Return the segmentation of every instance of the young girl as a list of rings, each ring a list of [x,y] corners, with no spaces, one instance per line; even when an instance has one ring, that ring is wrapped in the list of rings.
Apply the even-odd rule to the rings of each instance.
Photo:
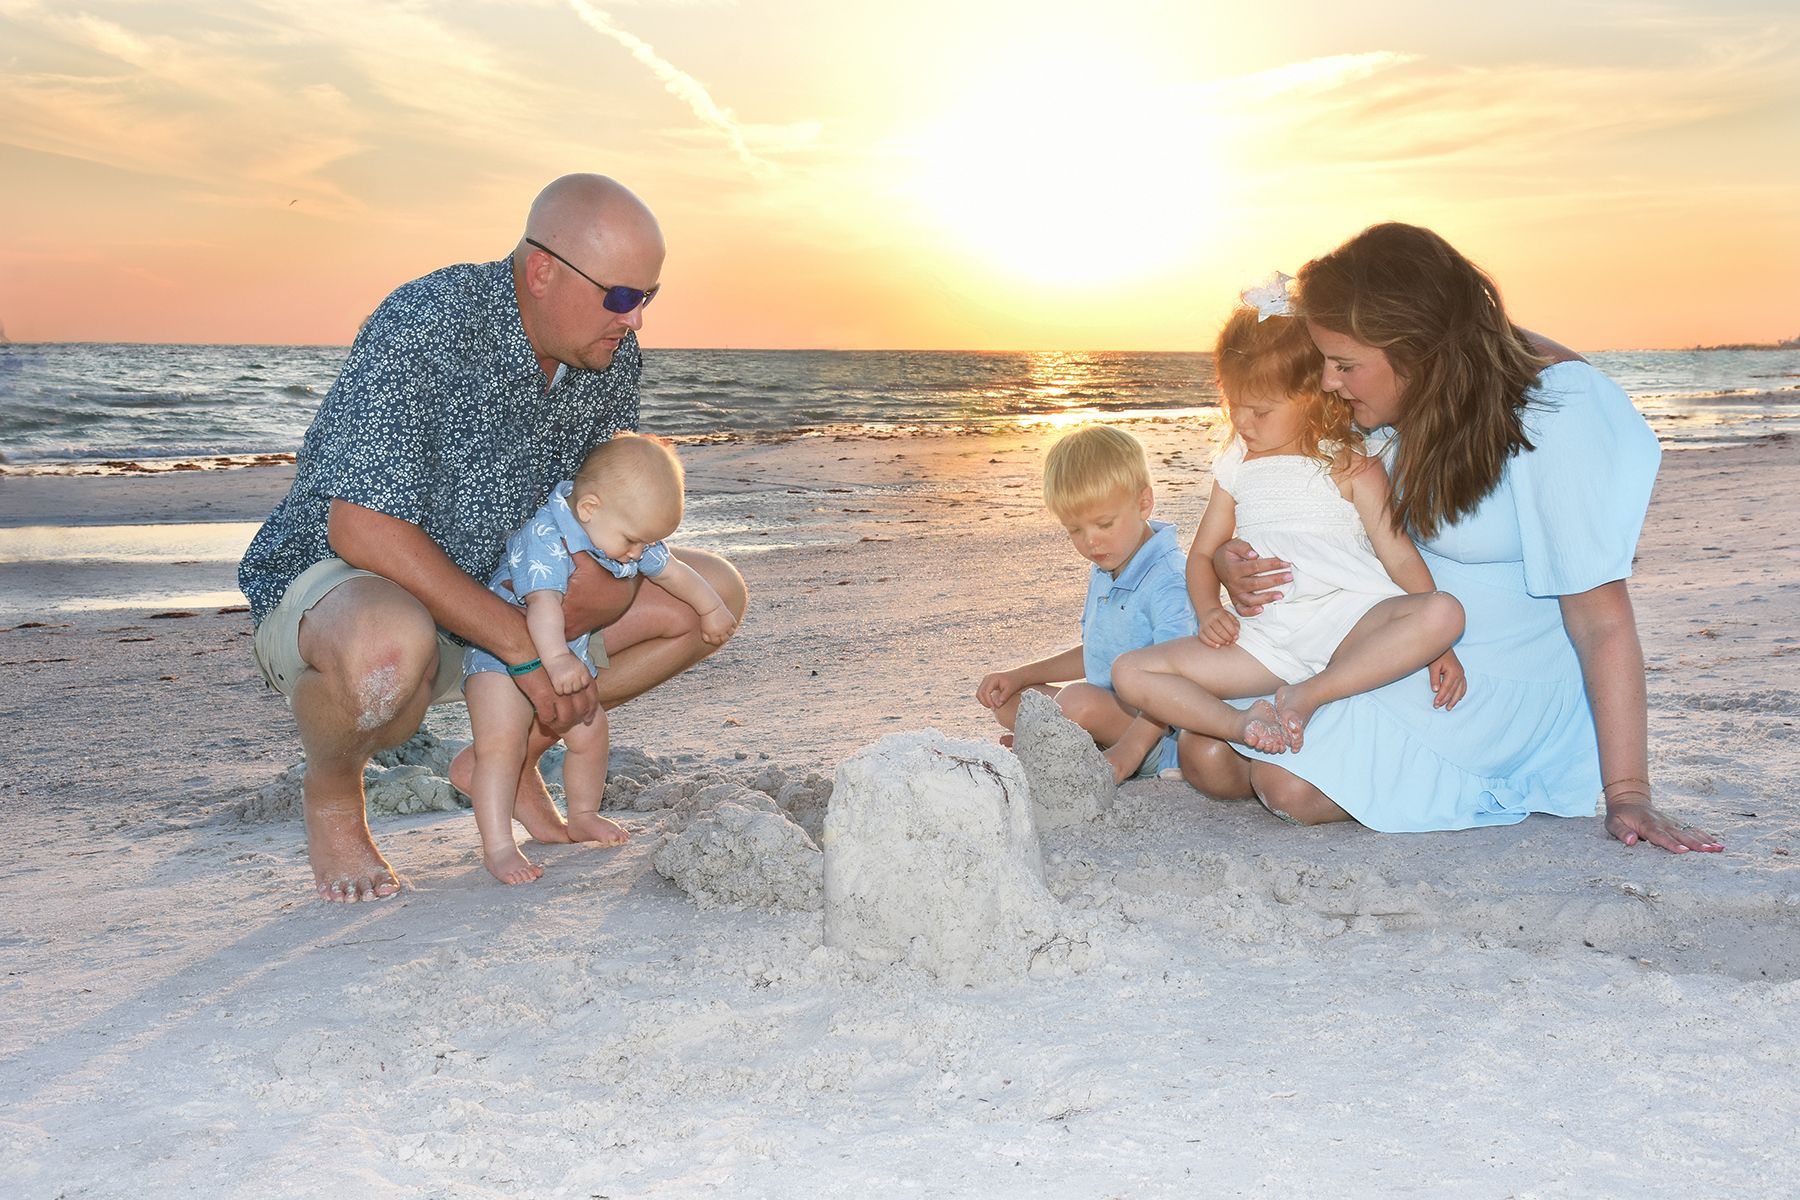
[[[1302,747],[1306,722],[1322,704],[1389,684],[1429,664],[1435,706],[1452,709],[1465,692],[1464,672],[1450,648],[1463,632],[1463,611],[1456,598],[1438,591],[1417,549],[1390,519],[1387,473],[1378,459],[1365,453],[1346,404],[1321,389],[1322,359],[1305,326],[1288,308],[1284,276],[1250,294],[1224,326],[1215,349],[1216,373],[1235,435],[1214,466],[1215,486],[1189,553],[1187,576],[1200,634],[1132,652],[1117,660],[1113,673],[1117,694],[1149,715],[1180,728],[1277,754]],[[1254,617],[1240,618],[1221,605],[1212,554],[1236,533],[1263,553],[1297,564],[1287,594]],[[1245,711],[1224,701],[1270,695]]]

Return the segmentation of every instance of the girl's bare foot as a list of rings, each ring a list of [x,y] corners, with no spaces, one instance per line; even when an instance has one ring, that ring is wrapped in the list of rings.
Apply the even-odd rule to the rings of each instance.
[[[543,870],[526,859],[515,845],[484,856],[484,863],[491,874],[499,881],[510,885],[535,881],[543,875]]]
[[[1290,749],[1297,751],[1302,747],[1305,726],[1319,706],[1307,699],[1302,685],[1283,685],[1274,692],[1273,701],[1277,713],[1279,726],[1285,737]]]
[[[1258,700],[1244,712],[1244,722],[1239,740],[1245,745],[1266,753],[1278,754],[1286,752],[1290,748],[1278,713],[1275,707],[1265,700]]]
[[[629,837],[628,831],[616,822],[595,813],[571,813],[567,822],[568,835],[572,841],[597,843],[603,846],[615,846],[625,843]]]

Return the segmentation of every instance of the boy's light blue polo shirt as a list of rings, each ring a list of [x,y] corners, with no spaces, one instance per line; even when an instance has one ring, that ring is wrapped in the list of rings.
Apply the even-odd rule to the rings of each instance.
[[[1175,527],[1165,521],[1149,521],[1153,534],[1115,577],[1099,566],[1092,567],[1088,592],[1081,621],[1085,677],[1090,684],[1112,689],[1112,663],[1120,654],[1146,646],[1197,633],[1197,621],[1188,593],[1185,575],[1186,557],[1177,544]]]
[[[1153,644],[1197,633],[1197,620],[1188,593],[1185,575],[1186,556],[1177,545],[1175,527],[1165,521],[1149,521],[1153,533],[1115,577],[1097,565],[1091,568],[1090,582],[1081,622],[1086,681],[1112,690],[1112,664],[1120,654]],[[1138,775],[1150,775],[1177,765],[1177,733],[1170,732],[1147,757]]]

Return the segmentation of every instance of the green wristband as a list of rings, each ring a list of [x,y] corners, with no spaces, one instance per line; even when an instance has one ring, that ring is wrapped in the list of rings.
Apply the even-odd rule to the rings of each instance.
[[[519,677],[541,668],[542,663],[540,658],[534,658],[526,662],[507,667],[507,674],[512,677]]]

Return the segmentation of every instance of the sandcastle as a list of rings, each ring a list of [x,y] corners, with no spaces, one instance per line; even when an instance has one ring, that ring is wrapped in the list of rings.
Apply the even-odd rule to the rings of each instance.
[[[1067,963],[1084,949],[1062,932],[1062,912],[1045,885],[1036,821],[1023,767],[1011,753],[990,743],[951,740],[935,730],[893,734],[847,758],[838,768],[823,834],[826,943],[873,964],[905,963],[958,982],[1047,969]]]

